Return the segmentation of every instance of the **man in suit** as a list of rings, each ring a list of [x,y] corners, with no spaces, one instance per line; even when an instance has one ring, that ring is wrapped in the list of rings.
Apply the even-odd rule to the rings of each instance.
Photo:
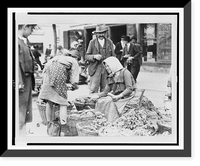
[[[125,46],[123,50],[122,57],[123,66],[129,70],[132,74],[136,82],[137,82],[137,77],[139,72],[140,64],[139,59],[141,56],[141,51],[131,42],[130,42],[131,40],[129,36],[125,36],[124,41],[125,39]]]
[[[88,61],[88,73],[90,77],[90,92],[93,93],[101,92],[105,89],[107,76],[107,73],[105,69],[102,64],[102,61],[111,56],[115,56],[113,45],[113,42],[109,39],[106,36],[108,29],[105,24],[100,24],[96,26],[96,32],[95,30],[96,38],[91,40],[89,43],[85,58],[86,58],[86,61]]]
[[[136,66],[135,76],[134,77],[136,82],[137,80],[137,78],[140,71],[140,67],[142,64],[142,51],[141,47],[139,43],[137,43],[137,39],[134,35],[131,39],[132,44],[133,43],[135,51],[136,49],[137,54],[135,56],[135,61],[137,58],[138,62]]]
[[[124,39],[125,36],[123,36],[125,35],[121,36],[121,41],[117,43],[114,51],[116,55],[116,56],[121,63],[122,63],[121,60],[121,58],[123,50],[125,44]]]

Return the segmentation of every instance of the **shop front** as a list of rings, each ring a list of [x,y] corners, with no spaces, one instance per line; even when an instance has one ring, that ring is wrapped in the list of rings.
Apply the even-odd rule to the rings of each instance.
[[[171,62],[171,24],[164,24],[156,23],[152,24],[140,24],[140,37],[139,42],[140,42],[143,53],[143,62],[146,63],[152,63],[169,64],[170,66]]]

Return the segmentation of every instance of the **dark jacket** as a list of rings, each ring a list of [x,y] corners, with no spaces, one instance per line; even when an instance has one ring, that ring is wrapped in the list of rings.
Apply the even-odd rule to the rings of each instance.
[[[102,65],[101,62],[108,57],[113,56],[115,56],[113,45],[113,42],[109,39],[106,38],[105,41],[104,47],[102,48],[99,43],[98,40],[99,39],[94,39],[90,41],[86,54],[85,58],[89,63],[88,67],[88,71],[90,76],[94,75],[94,74],[96,71],[99,65]],[[94,55],[97,55],[95,54],[100,54],[104,57],[99,61],[95,59],[94,60]],[[102,51],[103,50],[105,51]]]
[[[121,50],[123,49],[121,43],[122,42],[118,42],[116,45],[114,52],[115,52],[116,56],[118,59],[119,60],[121,60],[122,52]]]
[[[39,58],[41,55],[38,50],[34,49],[32,50],[31,50],[35,58],[35,59],[39,59]]]
[[[35,82],[34,77],[34,58],[30,49],[29,46],[28,46],[23,42],[24,41],[18,38],[19,57],[19,82],[24,85],[24,84],[26,77],[30,75],[32,78],[32,89],[34,89]]]
[[[142,57],[141,56],[142,52],[139,46],[135,44],[131,43],[130,42],[129,51],[128,49],[128,54],[131,54],[129,55],[135,58],[132,60],[132,63],[134,63],[134,61],[138,61],[141,66],[142,62]],[[125,51],[123,48],[122,56],[126,55],[125,54]],[[127,59],[123,59],[125,63],[125,61]]]

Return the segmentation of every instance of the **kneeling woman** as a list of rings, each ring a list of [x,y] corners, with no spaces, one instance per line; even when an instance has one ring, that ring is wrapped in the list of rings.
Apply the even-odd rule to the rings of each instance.
[[[63,55],[57,56],[56,56],[49,61],[48,62],[45,66],[45,67],[43,71],[43,85],[42,85],[40,93],[38,97],[40,99],[46,100],[47,101],[46,110],[47,121],[51,121],[53,119],[51,119],[53,111],[53,103],[59,104],[60,106],[60,114],[61,130],[62,132],[62,127],[65,131],[67,120],[67,108],[68,104],[67,95],[67,86],[66,82],[67,82],[69,78],[72,85],[73,84],[78,83],[79,77],[79,66],[77,62],[78,61],[73,58],[68,56]]]
[[[108,75],[107,80],[107,84],[105,89],[103,92],[99,94],[99,98],[96,105],[96,110],[97,110],[105,114],[106,117],[109,122],[113,122],[114,121],[119,117],[127,103],[134,97],[135,91],[135,82],[133,77],[131,73],[125,68],[124,68],[116,57],[109,57],[102,62],[106,70]]]

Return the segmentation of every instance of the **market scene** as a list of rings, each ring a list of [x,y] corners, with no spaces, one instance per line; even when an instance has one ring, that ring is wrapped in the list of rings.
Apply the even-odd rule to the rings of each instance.
[[[153,23],[103,24],[74,24],[70,25],[58,24],[28,24],[18,25],[19,65],[19,136],[76,137],[88,137],[131,136],[168,136],[173,133],[172,122],[172,94],[171,67],[172,63],[171,38],[171,24],[161,23]]]

